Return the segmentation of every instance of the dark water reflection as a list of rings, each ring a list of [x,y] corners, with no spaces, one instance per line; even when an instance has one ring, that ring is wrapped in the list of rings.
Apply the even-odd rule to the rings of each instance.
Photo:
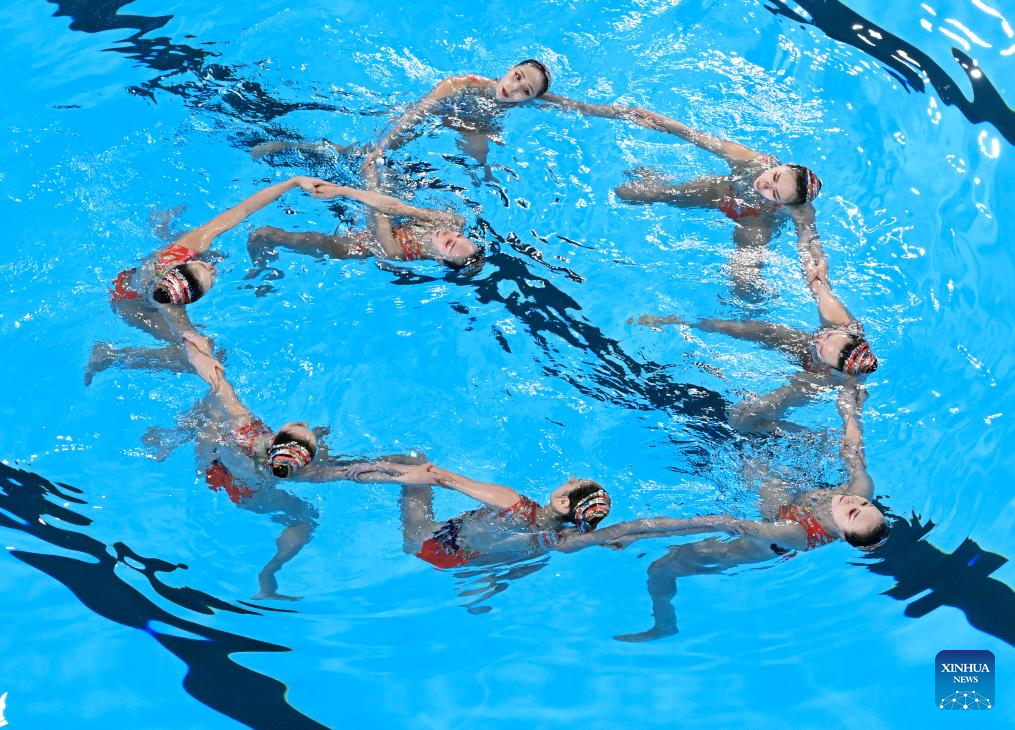
[[[325,728],[288,704],[285,698],[286,686],[277,680],[237,664],[229,656],[234,653],[255,652],[288,652],[289,648],[204,626],[166,611],[117,575],[117,566],[126,566],[145,576],[156,593],[181,608],[211,616],[217,611],[259,616],[261,611],[229,602],[193,588],[168,586],[158,576],[187,566],[141,555],[119,541],[110,546],[78,531],[56,526],[56,522],[86,528],[92,520],[55,502],[86,505],[82,490],[63,484],[56,485],[38,475],[0,464],[0,528],[17,530],[66,551],[78,553],[80,558],[22,550],[9,550],[10,556],[45,573],[67,587],[82,604],[101,617],[130,628],[142,630],[186,664],[187,670],[182,686],[190,695],[212,709],[253,728]],[[161,624],[194,636],[192,638],[164,633],[153,628]]]
[[[768,0],[767,9],[774,14],[820,29],[830,38],[846,43],[884,64],[889,73],[901,83],[903,89],[925,92],[924,75],[936,90],[944,104],[955,107],[973,124],[985,122],[993,125],[1010,143],[1015,144],[1015,112],[1008,106],[986,74],[965,52],[953,47],[951,53],[973,89],[972,99],[967,98],[948,72],[923,51],[867,19],[837,0],[795,0],[794,4],[809,13],[809,19],[793,9],[783,0]]]

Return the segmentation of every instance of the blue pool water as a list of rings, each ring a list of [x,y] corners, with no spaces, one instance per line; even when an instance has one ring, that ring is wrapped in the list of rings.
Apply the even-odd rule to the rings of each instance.
[[[955,726],[934,704],[934,657],[943,649],[987,649],[996,655],[996,707],[977,726],[1008,727],[1015,718],[1014,504],[1008,482],[1013,434],[1012,202],[1013,9],[998,0],[918,4],[643,0],[634,2],[342,3],[32,2],[0,10],[4,143],[0,148],[0,205],[9,227],[0,257],[2,424],[0,683],[10,727],[433,727],[589,726],[844,727]],[[640,645],[612,639],[651,626],[645,568],[675,541],[653,540],[620,552],[592,550],[483,571],[441,572],[402,551],[396,488],[343,483],[292,487],[320,515],[313,540],[280,574],[280,591],[304,597],[295,604],[249,602],[280,526],[208,490],[190,446],[157,463],[139,439],[150,426],[170,427],[206,390],[195,376],[113,369],[81,383],[93,343],[150,344],[109,311],[107,282],[160,244],[149,218],[179,206],[178,227],[194,227],[267,183],[305,172],[350,182],[351,167],[314,160],[252,161],[247,151],[262,140],[328,138],[343,145],[376,141],[394,114],[453,72],[493,75],[529,56],[548,62],[557,93],[582,100],[635,103],[816,169],[826,184],[816,211],[836,290],[863,322],[883,365],[870,379],[864,431],[875,490],[899,521],[889,550],[869,558],[841,543],[785,561],[678,580],[679,635]],[[806,431],[784,439],[741,439],[722,422],[725,406],[781,385],[792,371],[782,358],[716,335],[632,327],[626,319],[644,313],[763,319],[809,329],[817,322],[788,228],[772,240],[761,295],[744,302],[730,288],[731,224],[717,212],[623,206],[610,191],[641,164],[686,180],[723,164],[671,136],[526,105],[503,116],[490,179],[462,156],[452,132],[437,128],[390,155],[417,201],[463,212],[492,248],[488,265],[475,277],[446,276],[435,264],[402,267],[281,255],[276,272],[247,279],[246,235],[259,225],[332,232],[336,210],[294,192],[218,240],[220,283],[190,314],[226,351],[227,373],[245,402],[271,425],[298,418],[329,426],[332,451],[364,455],[421,449],[445,467],[542,497],[571,474],[600,479],[614,496],[610,522],[650,515],[757,514],[751,467],[764,461],[801,485],[843,479],[833,395],[793,414]],[[894,33],[926,73],[902,70],[882,43]],[[467,498],[439,493],[437,512],[447,518],[470,507]],[[340,209],[345,225],[363,224],[354,205]]]

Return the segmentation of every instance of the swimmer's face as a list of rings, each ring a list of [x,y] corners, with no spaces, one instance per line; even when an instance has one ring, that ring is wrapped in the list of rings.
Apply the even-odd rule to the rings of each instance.
[[[835,330],[827,330],[817,334],[814,339],[815,350],[818,357],[823,363],[833,368],[837,366],[840,354],[845,346],[851,342],[851,338],[848,334]]]
[[[797,204],[797,171],[787,165],[779,165],[760,174],[754,181],[754,187],[760,194],[770,201],[783,204]]]
[[[831,503],[831,512],[834,523],[842,533],[869,533],[886,521],[882,512],[869,501],[860,496],[839,494],[833,497]]]
[[[495,93],[497,101],[508,103],[519,103],[527,101],[539,95],[545,84],[545,80],[541,71],[531,64],[524,64],[511,68],[496,84],[496,89]]]
[[[189,262],[189,267],[195,278],[201,286],[203,292],[207,292],[215,283],[217,276],[217,270],[213,265],[204,261],[198,260]]]
[[[439,230],[431,233],[429,241],[432,249],[433,258],[443,261],[450,261],[454,263],[463,263],[470,257],[478,253],[479,249],[477,245],[457,231]]]
[[[566,482],[551,493],[549,506],[554,513],[561,517],[567,517],[570,513],[570,495],[572,491],[586,483],[586,480],[579,479],[572,477]]]

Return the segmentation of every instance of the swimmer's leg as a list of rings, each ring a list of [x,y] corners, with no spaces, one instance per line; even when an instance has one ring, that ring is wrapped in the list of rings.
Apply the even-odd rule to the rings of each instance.
[[[631,634],[618,635],[613,638],[622,641],[635,642],[650,641],[678,633],[675,608],[672,603],[677,591],[676,578],[686,576],[720,572],[741,564],[759,562],[773,558],[774,554],[768,546],[745,536],[728,542],[713,538],[672,547],[667,554],[653,562],[649,567],[647,585],[652,602],[653,626],[647,631]]]
[[[352,146],[344,146],[333,143],[325,138],[320,142],[300,142],[283,140],[263,142],[250,149],[250,155],[253,160],[280,152],[293,150],[308,154],[331,154],[337,157],[347,152]]]
[[[432,535],[436,526],[433,516],[433,487],[420,485],[404,485],[401,490],[400,507],[403,535],[403,550],[408,554],[415,554],[419,552],[424,541]]]
[[[186,210],[186,204],[181,204],[167,210],[161,211],[153,210],[149,216],[149,224],[154,234],[161,240],[167,243],[174,243],[180,236],[183,232],[178,230],[174,224],[180,214]]]
[[[175,330],[160,310],[154,307],[143,298],[117,301],[112,303],[113,310],[118,315],[129,325],[150,334],[158,339],[168,342],[175,342],[179,339]]]
[[[84,376],[84,384],[89,386],[95,375],[109,368],[163,370],[182,373],[193,371],[188,359],[183,351],[177,346],[167,346],[160,348],[144,348],[132,347],[117,349],[106,343],[96,343],[93,348]]]
[[[277,573],[284,565],[298,554],[303,547],[310,541],[314,527],[313,523],[302,521],[286,526],[276,541],[276,553],[260,571],[258,576],[259,592],[252,596],[252,600],[286,600],[291,601],[300,600],[301,597],[278,593]]]
[[[796,374],[788,384],[777,389],[768,394],[737,404],[730,408],[729,422],[737,430],[746,433],[770,433],[776,430],[798,431],[801,427],[783,419],[790,409],[804,405],[821,392],[832,386],[827,376],[802,371]]]
[[[729,264],[729,268],[733,284],[733,290],[737,297],[748,302],[756,302],[769,292],[762,277],[762,268],[767,258],[768,246],[772,237],[772,229],[770,225],[752,226],[737,224],[734,231],[734,242],[736,247]]]
[[[276,553],[264,566],[258,574],[259,592],[253,596],[251,600],[281,600],[296,601],[301,597],[278,593],[277,573],[288,562],[294,558],[311,539],[317,524],[317,510],[308,502],[285,490],[270,487],[256,491],[253,497],[242,500],[239,507],[262,513],[274,512],[274,521],[284,524],[285,528],[276,540]]]
[[[362,254],[353,253],[352,239],[347,236],[330,235],[314,232],[298,232],[288,231],[272,226],[262,226],[248,236],[248,252],[255,267],[264,269],[267,263],[276,261],[278,257],[278,249],[282,248],[299,253],[306,253],[340,259],[361,258]]]
[[[680,207],[714,207],[722,196],[728,185],[723,178],[707,177],[674,186],[657,173],[647,168],[639,168],[628,173],[631,181],[615,188],[614,192],[623,202],[644,204],[651,203],[666,203]]]

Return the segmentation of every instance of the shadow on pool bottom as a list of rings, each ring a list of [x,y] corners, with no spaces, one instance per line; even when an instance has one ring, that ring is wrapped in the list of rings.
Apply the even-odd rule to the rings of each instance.
[[[63,550],[81,554],[82,558],[12,549],[9,555],[63,583],[89,610],[113,622],[144,631],[188,666],[182,686],[190,695],[208,707],[239,722],[255,728],[326,728],[294,708],[285,699],[286,686],[282,682],[232,662],[230,654],[248,652],[288,652],[290,648],[215,629],[180,617],[161,608],[115,573],[118,564],[143,574],[156,593],[181,608],[210,616],[218,610],[259,616],[267,608],[238,605],[189,587],[172,587],[161,581],[158,574],[184,569],[185,565],[139,555],[121,541],[108,545],[82,532],[55,526],[52,521],[88,528],[92,520],[61,504],[86,505],[82,490],[63,484],[54,484],[39,475],[0,464],[0,528],[21,531]],[[195,636],[191,638],[159,632],[152,627],[161,625]]]
[[[291,612],[227,601],[190,587],[172,587],[160,580],[159,573],[171,573],[187,566],[157,558],[141,556],[121,541],[108,545],[82,532],[49,524],[51,519],[86,529],[92,520],[61,504],[86,505],[83,490],[61,483],[55,484],[34,473],[0,464],[0,528],[20,531],[62,550],[80,553],[83,559],[23,550],[9,550],[10,556],[43,572],[67,587],[88,609],[112,622],[144,631],[188,666],[182,687],[193,697],[211,709],[253,728],[327,728],[294,708],[285,699],[286,687],[282,682],[231,661],[230,654],[248,652],[288,652],[290,648],[215,629],[180,617],[160,607],[116,574],[116,566],[123,565],[142,574],[157,594],[182,609],[208,615],[221,611],[257,616],[264,611]],[[892,539],[874,556],[859,563],[875,574],[894,577],[897,584],[883,595],[905,602],[922,593],[927,594],[907,604],[903,614],[918,619],[943,605],[961,610],[973,627],[1015,646],[1015,628],[1009,618],[1015,614],[1015,590],[990,575],[1007,562],[1005,557],[984,550],[968,537],[954,552],[947,554],[925,540],[935,524],[915,516],[894,523]],[[163,633],[152,628],[160,624],[197,637],[191,638]]]

